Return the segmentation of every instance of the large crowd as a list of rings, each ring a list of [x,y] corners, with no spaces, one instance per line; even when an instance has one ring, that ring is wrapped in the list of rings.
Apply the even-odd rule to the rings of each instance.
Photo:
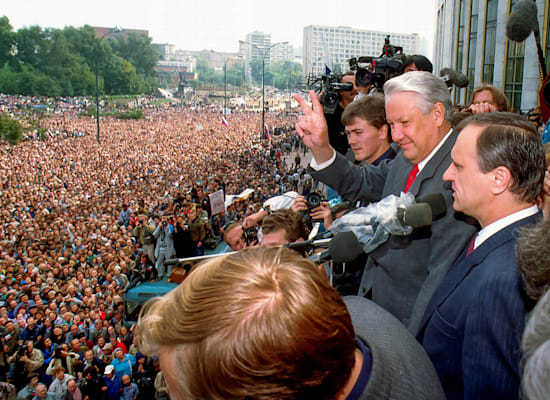
[[[302,398],[368,398],[375,385],[395,392],[390,398],[479,398],[518,398],[520,367],[520,343],[525,321],[534,304],[530,286],[547,288],[547,276],[539,280],[540,271],[518,251],[517,265],[514,241],[521,232],[549,213],[549,172],[540,138],[540,125],[497,105],[504,94],[489,85],[477,88],[466,112],[452,105],[446,85],[428,71],[412,70],[385,83],[385,98],[343,96],[337,117],[331,122],[313,92],[310,105],[295,95],[302,112],[268,113],[263,128],[258,114],[239,110],[224,117],[217,105],[185,107],[178,103],[159,107],[150,99],[141,99],[144,119],[123,121],[103,116],[96,136],[96,120],[81,113],[88,103],[81,99],[46,100],[46,113],[39,121],[47,137],[31,134],[18,146],[0,145],[0,398],[79,400],[165,399],[170,395],[197,398],[242,398],[247,377],[253,377],[245,397],[269,398],[265,393],[303,393]],[[309,209],[301,195],[316,189],[319,180],[350,204],[371,205],[387,196],[408,193],[417,198],[438,194],[448,210],[409,235],[391,237],[370,253],[360,276],[350,269],[356,300],[347,297],[347,310],[340,295],[328,285],[320,269],[285,249],[274,250],[267,247],[305,240],[308,232],[304,218],[293,211]],[[248,246],[247,231],[265,217],[259,236],[262,247],[212,259],[166,296],[150,303],[137,326],[126,320],[124,294],[142,282],[171,278],[171,258],[188,258],[219,250],[223,239],[235,252]],[[0,110],[22,121],[28,109],[41,109],[44,99],[0,96]],[[323,212],[310,210],[312,219],[321,216],[326,229],[341,212],[322,201]],[[267,200],[282,194],[295,199],[290,210],[272,210]],[[331,143],[342,139],[344,128],[356,166]],[[317,367],[334,376],[314,383],[309,377]],[[307,173],[302,169],[300,155],[309,149],[312,159]],[[329,343],[340,345],[346,342],[346,351],[320,352]],[[258,343],[274,337],[289,338],[285,343]],[[304,283],[293,269],[305,263]],[[313,302],[299,311],[279,309],[288,301],[291,309]],[[288,282],[277,283],[292,264]],[[257,284],[255,274],[274,282]],[[273,271],[266,275],[257,269],[259,264]],[[330,323],[319,322],[329,315],[338,317]],[[375,138],[385,144],[374,152]],[[224,207],[219,206],[218,193],[223,192]],[[244,313],[259,298],[261,305]],[[348,332],[335,341],[335,331]],[[475,101],[481,92],[489,99]],[[333,392],[323,392],[327,381]],[[355,80],[352,73],[341,79]],[[336,358],[347,365],[332,364]]]
[[[266,114],[267,135],[259,130],[260,114],[242,112],[226,116],[227,126],[223,124],[220,112],[169,107],[162,109],[146,107],[145,119],[129,121],[101,118],[100,144],[96,139],[95,119],[62,109],[67,105],[78,109],[79,101],[62,101],[61,111],[41,120],[42,126],[53,132],[65,132],[43,140],[31,139],[14,146],[0,144],[0,339],[0,382],[10,382],[14,387],[4,383],[0,391],[19,391],[18,398],[27,399],[44,392],[56,399],[113,399],[139,392],[138,398],[149,399],[165,395],[158,360],[145,358],[133,345],[133,328],[124,325],[123,292],[143,279],[158,280],[159,257],[164,251],[166,257],[201,255],[208,242],[213,248],[219,243],[224,226],[253,212],[261,201],[291,188],[294,173],[281,156],[299,144],[292,130],[296,115]],[[252,193],[229,205],[225,211],[212,216],[208,195],[220,189],[225,193],[237,195],[247,189],[253,189]],[[3,112],[17,115],[26,99],[2,96]],[[172,241],[170,251],[166,250],[163,225]],[[271,127],[282,127],[282,133],[275,135]]]

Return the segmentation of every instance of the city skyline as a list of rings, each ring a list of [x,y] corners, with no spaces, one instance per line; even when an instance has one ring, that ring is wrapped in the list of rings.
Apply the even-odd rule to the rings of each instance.
[[[435,23],[435,0],[422,0],[415,2],[412,8],[410,2],[403,0],[392,0],[385,2],[324,1],[305,0],[299,3],[288,0],[261,3],[250,0],[238,0],[231,2],[222,2],[218,0],[207,0],[192,3],[161,0],[154,2],[121,0],[117,2],[102,0],[91,3],[77,3],[66,0],[59,0],[54,3],[35,0],[27,0],[23,2],[10,2],[4,5],[1,15],[7,16],[14,30],[27,26],[38,25],[42,27],[62,28],[69,25],[77,27],[85,25],[110,27],[117,26],[126,28],[147,30],[154,43],[170,43],[183,50],[198,50],[207,49],[222,52],[238,52],[238,41],[243,40],[247,34],[255,30],[270,34],[273,43],[287,41],[295,48],[303,47],[303,28],[309,25],[344,26],[360,29],[406,33],[418,33],[421,40],[420,49],[431,58]]]

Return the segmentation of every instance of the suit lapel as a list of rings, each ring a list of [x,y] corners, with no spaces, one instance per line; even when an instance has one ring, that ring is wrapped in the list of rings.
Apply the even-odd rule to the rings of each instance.
[[[462,253],[458,260],[448,273],[430,301],[427,307],[418,332],[422,332],[427,322],[431,317],[437,307],[438,307],[447,299],[473,268],[483,262],[487,255],[494,251],[494,249],[507,243],[515,239],[519,228],[527,224],[536,222],[540,216],[540,212],[532,216],[518,221],[510,225],[496,233],[484,242],[468,256],[466,256],[466,248]]]
[[[483,246],[480,246],[478,249],[465,258],[466,251],[463,252],[459,259],[460,261],[454,265],[448,273],[438,288],[427,306],[426,311],[420,325],[420,332],[424,327],[424,326],[431,317],[437,307],[444,302],[475,266],[479,264],[480,257],[479,252]]]

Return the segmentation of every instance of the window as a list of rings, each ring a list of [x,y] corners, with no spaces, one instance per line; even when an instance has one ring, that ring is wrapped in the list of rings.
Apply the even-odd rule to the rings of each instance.
[[[468,46],[468,58],[467,75],[470,81],[466,89],[466,102],[470,102],[474,87],[475,65],[476,59],[477,33],[478,25],[478,16],[479,0],[472,0],[471,4],[470,15],[469,43]]]
[[[523,75],[524,54],[525,50],[524,42],[518,43],[507,39],[507,55],[505,63],[505,77],[504,94],[507,96],[514,111],[520,111],[521,107],[521,98]],[[518,0],[512,0],[509,8],[511,8]]]
[[[483,76],[482,81],[485,83],[493,83],[494,71],[495,46],[496,44],[496,32],[497,16],[498,0],[487,0],[486,7],[486,19],[485,42],[485,47],[483,65]]]

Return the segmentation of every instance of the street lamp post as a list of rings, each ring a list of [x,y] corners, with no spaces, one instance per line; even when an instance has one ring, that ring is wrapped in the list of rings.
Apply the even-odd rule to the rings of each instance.
[[[100,144],[100,129],[99,114],[100,110],[99,101],[99,82],[98,65],[99,51],[99,47],[104,38],[108,35],[112,33],[116,33],[121,32],[121,28],[117,27],[111,29],[96,41],[95,60],[95,66],[96,88],[96,113],[97,135],[97,143]]]
[[[263,49],[257,45],[253,43],[245,41],[238,41],[243,44],[247,44],[255,48],[260,51],[262,62],[262,127],[261,125],[262,139],[265,135],[265,77],[265,57],[270,53],[271,49],[278,45],[285,45],[289,42],[279,42],[273,44],[267,48]]]

